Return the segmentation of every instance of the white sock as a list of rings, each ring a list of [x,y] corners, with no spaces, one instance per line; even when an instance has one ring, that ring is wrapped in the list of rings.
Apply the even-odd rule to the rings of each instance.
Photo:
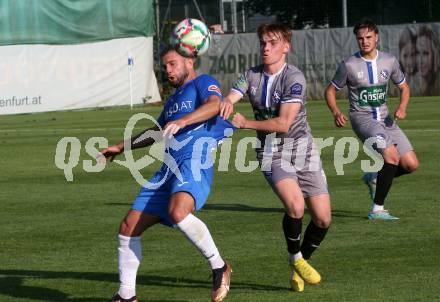
[[[288,254],[290,255],[289,258],[289,262],[292,263],[293,263],[299,259],[303,258],[302,253],[300,252],[298,252],[294,254]]]
[[[179,228],[185,235],[196,247],[209,262],[212,269],[222,268],[226,264],[221,257],[218,250],[208,229],[206,225],[199,219],[192,214],[188,214],[181,222],[177,223],[177,228]]]
[[[119,241],[118,254],[118,263],[120,282],[120,287],[118,293],[123,299],[128,299],[136,295],[136,278],[137,272],[141,259],[141,246],[140,237],[130,237],[119,235],[118,237]]]
[[[384,210],[384,206],[382,205],[378,205],[374,203],[372,205],[371,212],[383,211]]]

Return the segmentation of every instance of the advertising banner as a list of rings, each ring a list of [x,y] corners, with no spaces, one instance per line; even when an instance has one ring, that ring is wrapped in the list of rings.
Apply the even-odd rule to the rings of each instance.
[[[405,74],[413,96],[419,96],[440,95],[440,23],[430,23],[426,24],[409,24],[386,26],[379,26],[379,49],[392,54],[398,59]],[[304,74],[308,83],[307,91],[309,99],[323,99],[325,88],[331,80],[340,62],[351,55],[358,51],[357,42],[351,28],[336,28],[332,29],[324,29],[293,31],[292,44],[292,49],[287,58],[288,62],[298,67]],[[219,80],[224,92],[228,91],[239,75],[252,66],[260,64],[259,55],[259,41],[256,33],[235,34],[228,34],[224,35],[214,34],[211,47],[209,53],[199,58],[197,64],[198,72],[211,74]],[[398,96],[398,89],[391,85],[389,91],[392,96]],[[346,88],[337,95],[346,99]]]
[[[160,101],[159,91],[153,69],[153,37],[136,37],[134,38],[125,38],[93,43],[62,45],[10,45],[0,47],[0,115],[61,110],[135,104]]]

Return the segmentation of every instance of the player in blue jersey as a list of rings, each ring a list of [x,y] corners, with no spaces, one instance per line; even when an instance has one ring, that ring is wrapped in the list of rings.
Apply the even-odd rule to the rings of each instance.
[[[225,298],[229,290],[231,268],[221,256],[206,225],[192,213],[200,209],[205,203],[209,193],[213,175],[213,166],[209,165],[210,157],[209,150],[234,129],[232,125],[218,116],[222,95],[217,81],[209,75],[197,75],[194,70],[194,60],[180,55],[172,48],[166,48],[160,55],[169,82],[177,89],[167,100],[158,121],[159,126],[154,126],[131,138],[128,144],[134,149],[151,145],[160,138],[165,137],[165,153],[163,166],[149,181],[150,186],[143,186],[127,215],[121,223],[119,231],[118,263],[120,279],[120,288],[111,300],[112,302],[137,301],[135,289],[137,271],[141,258],[141,249],[140,236],[148,228],[158,223],[178,228],[210,263],[213,274],[213,286],[211,294],[212,301],[220,301]],[[124,151],[124,141],[101,151],[102,155],[111,160]]]

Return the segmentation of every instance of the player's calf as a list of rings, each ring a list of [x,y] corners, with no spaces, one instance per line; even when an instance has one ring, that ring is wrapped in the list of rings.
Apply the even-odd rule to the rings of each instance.
[[[318,225],[312,220],[307,227],[304,235],[304,239],[301,245],[301,253],[304,259],[310,259],[311,256],[320,245],[324,239],[327,233],[328,229],[330,225],[330,222],[326,223],[322,223]]]

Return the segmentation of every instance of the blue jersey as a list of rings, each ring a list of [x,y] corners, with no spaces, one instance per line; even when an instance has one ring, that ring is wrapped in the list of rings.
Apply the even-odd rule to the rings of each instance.
[[[230,135],[235,128],[230,122],[223,120],[218,115],[206,121],[190,125],[180,130],[174,137],[175,141],[165,150],[172,156],[176,158],[180,157],[195,156],[205,156],[214,143],[217,145],[219,141]],[[221,91],[219,87],[219,83],[211,76],[204,74],[197,77],[177,88],[173,95],[168,98],[164,106],[164,108],[158,120],[159,125],[163,128],[168,122],[176,120],[196,110],[207,101],[208,97],[215,95],[222,99]]]

